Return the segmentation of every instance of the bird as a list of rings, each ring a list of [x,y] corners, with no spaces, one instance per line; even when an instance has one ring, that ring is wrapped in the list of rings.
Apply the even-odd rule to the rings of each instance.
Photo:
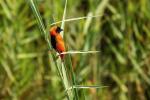
[[[49,32],[51,39],[51,44],[53,48],[54,49],[56,49],[54,50],[60,54],[60,59],[61,57],[62,61],[64,58],[64,54],[61,54],[61,53],[65,52],[65,46],[63,38],[60,34],[61,31],[63,31],[60,27],[55,25],[56,26],[52,26],[49,31]]]

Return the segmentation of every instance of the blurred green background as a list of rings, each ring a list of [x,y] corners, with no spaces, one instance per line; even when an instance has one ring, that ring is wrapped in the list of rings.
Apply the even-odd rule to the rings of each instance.
[[[75,51],[84,50],[86,51],[91,50],[99,50],[101,53],[93,54],[77,54],[71,55],[73,65],[73,69],[75,73],[77,84],[82,85],[93,85],[108,86],[108,87],[97,89],[92,88],[90,89],[81,89],[80,91],[84,92],[84,95],[79,93],[80,100],[150,100],[150,0],[68,0],[67,11],[66,18],[73,18],[90,15],[90,16],[101,15],[101,17],[84,19],[85,20],[78,20],[70,22],[66,22],[66,24],[64,32],[66,45],[69,50],[77,50]],[[65,92],[61,80],[55,67],[51,65],[52,60],[49,59],[48,54],[48,48],[45,40],[38,27],[36,19],[29,5],[28,0],[0,0],[0,100],[63,100],[65,97]],[[58,21],[62,20],[65,0],[37,0],[37,4],[44,23],[49,30],[52,20]]]

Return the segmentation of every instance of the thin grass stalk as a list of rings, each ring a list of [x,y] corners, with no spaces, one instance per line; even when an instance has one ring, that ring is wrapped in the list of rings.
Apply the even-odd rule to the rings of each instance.
[[[57,24],[64,22],[67,22],[80,20],[89,18],[93,18],[102,17],[104,15],[97,15],[93,16],[86,16],[82,17],[74,18],[65,19],[64,21],[58,21],[51,24],[50,23],[51,26]]]
[[[62,68],[66,69],[65,68],[67,69],[69,67],[71,68],[71,73],[70,74],[73,74],[71,75],[72,79],[72,85],[71,82],[69,84],[73,86],[74,85],[76,85],[76,81],[74,75],[74,73],[72,69],[72,63],[69,63],[69,65],[70,66],[65,66],[65,64],[66,63],[62,62]],[[67,9],[67,0],[65,2],[65,4],[63,16],[62,23],[61,24],[61,28],[64,29],[65,25],[66,9]],[[72,99],[78,100],[79,99],[77,90],[75,89],[72,90],[74,91],[70,90],[72,91],[67,91],[67,93],[70,92],[72,94],[73,98]],[[69,73],[66,72],[68,71],[64,70],[62,71],[66,71],[62,73],[65,75],[68,74],[69,75]],[[64,34],[64,33],[65,32],[61,32],[62,38]],[[70,87],[68,84],[67,89]],[[71,61],[71,58],[69,58],[69,61]],[[69,81],[69,76],[68,77],[68,83]],[[66,79],[67,79],[67,78],[66,77]],[[69,86],[69,87],[68,88],[68,86]]]
[[[72,86],[77,85],[77,84],[74,71],[73,70],[72,61],[71,60],[71,56],[69,54],[69,63],[72,75]],[[77,89],[74,88],[73,90],[74,90],[76,100],[79,100],[79,97]]]
[[[37,8],[37,6],[36,2],[33,2],[33,0],[30,0],[28,1],[30,6],[31,7],[35,17],[37,19],[38,25],[41,31],[41,32],[45,37],[46,43],[47,41],[48,47],[51,51],[52,50],[52,46],[50,45],[48,36],[46,30],[45,26],[44,25],[40,14]],[[63,84],[66,89],[67,85],[66,87],[66,81],[64,81],[64,77],[67,77],[65,76],[64,76],[62,72],[64,71],[60,69],[62,68],[60,68],[58,63],[56,61],[55,57],[53,53],[51,53],[51,55],[52,57],[58,72],[60,77],[61,77],[62,81]],[[69,94],[67,94],[67,98],[70,99],[71,98]]]

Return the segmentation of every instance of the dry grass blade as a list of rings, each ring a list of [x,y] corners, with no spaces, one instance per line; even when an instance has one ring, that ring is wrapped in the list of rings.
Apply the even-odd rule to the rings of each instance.
[[[102,15],[98,15],[94,16],[87,16],[83,17],[73,18],[67,19],[60,21],[50,24],[51,25],[60,24],[58,23],[67,22],[73,21],[80,20],[88,18],[94,18],[104,16]]]
[[[62,22],[61,27],[61,29],[64,29],[65,25],[65,21],[66,13],[67,1],[68,0],[66,0],[64,10]],[[63,38],[64,31],[63,31],[60,33]]]
[[[65,54],[84,54],[95,53],[99,53],[101,51],[69,51],[61,53],[58,55]]]
[[[76,85],[73,86],[69,88],[67,88],[69,89],[65,91],[67,91],[72,89],[76,89],[74,88],[79,89],[84,89],[97,88],[97,89],[109,87],[110,86],[100,86],[96,85],[88,86]]]

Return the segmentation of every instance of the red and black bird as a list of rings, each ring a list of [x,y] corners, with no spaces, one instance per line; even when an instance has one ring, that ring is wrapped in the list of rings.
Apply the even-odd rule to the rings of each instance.
[[[50,29],[51,43],[52,47],[59,53],[62,60],[63,60],[64,56],[64,54],[60,54],[60,53],[65,52],[65,48],[64,41],[61,35],[60,34],[61,31],[64,31],[58,26],[54,26]]]

